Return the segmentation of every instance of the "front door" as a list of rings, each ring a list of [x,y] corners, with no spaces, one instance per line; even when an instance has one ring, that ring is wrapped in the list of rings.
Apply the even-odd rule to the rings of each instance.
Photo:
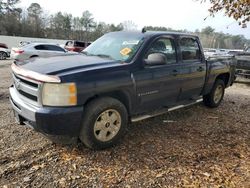
[[[178,96],[180,92],[180,84],[178,74],[180,67],[177,60],[176,49],[175,43],[173,38],[166,37],[162,37],[155,40],[150,46],[141,63],[145,63],[144,64],[143,68],[133,73],[136,85],[137,96],[139,103],[139,108],[138,108],[140,112],[148,111],[149,109],[154,110],[158,108],[165,107],[169,107],[176,103]],[[153,65],[146,64],[145,61],[149,55],[155,53],[159,53],[163,54],[166,58],[165,59],[165,63],[157,65],[157,63]]]

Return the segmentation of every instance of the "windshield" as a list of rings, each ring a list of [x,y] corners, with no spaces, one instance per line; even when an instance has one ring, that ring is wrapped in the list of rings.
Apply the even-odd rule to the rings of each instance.
[[[104,57],[120,61],[129,61],[135,54],[136,53],[143,42],[143,36],[138,34],[121,33],[117,32],[118,33],[113,33],[107,34],[103,36],[94,42],[82,52],[87,55],[97,56]]]

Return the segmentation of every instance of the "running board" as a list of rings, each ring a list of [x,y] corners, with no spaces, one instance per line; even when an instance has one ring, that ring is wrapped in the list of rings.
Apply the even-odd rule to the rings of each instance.
[[[138,116],[131,118],[131,122],[136,122],[150,118],[164,114],[168,112],[176,110],[182,108],[190,106],[194,104],[195,104],[199,103],[203,101],[203,99],[199,99],[194,102],[186,105],[180,105],[170,108],[166,110],[162,110],[151,114],[147,114],[139,116]]]

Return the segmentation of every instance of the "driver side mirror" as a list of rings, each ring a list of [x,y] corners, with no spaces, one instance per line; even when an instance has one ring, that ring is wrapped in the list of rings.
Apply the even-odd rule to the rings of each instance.
[[[147,59],[145,59],[145,64],[148,65],[152,66],[157,65],[162,65],[166,64],[167,59],[165,55],[161,53],[151,53],[153,54],[149,54]]]

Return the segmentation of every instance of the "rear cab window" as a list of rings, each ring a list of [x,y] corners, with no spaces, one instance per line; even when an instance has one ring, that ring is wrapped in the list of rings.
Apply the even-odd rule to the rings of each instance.
[[[197,39],[190,37],[184,37],[180,39],[180,45],[182,61],[186,62],[188,61],[192,61],[190,62],[196,61],[201,59],[201,53],[199,45]]]

